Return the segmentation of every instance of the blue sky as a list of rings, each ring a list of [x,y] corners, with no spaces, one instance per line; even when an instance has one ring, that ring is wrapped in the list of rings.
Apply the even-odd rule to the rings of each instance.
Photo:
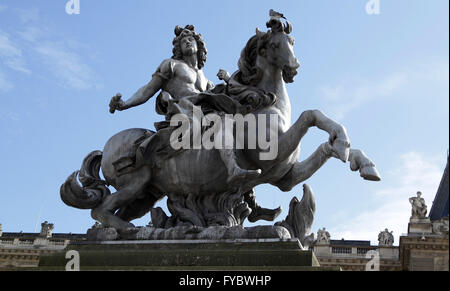
[[[46,220],[55,223],[55,232],[83,233],[94,223],[88,211],[71,208],[63,204],[59,197],[59,187],[72,172],[80,167],[82,159],[92,150],[101,149],[109,137],[126,128],[140,127],[154,129],[153,123],[162,119],[154,111],[154,98],[142,106],[112,115],[108,111],[109,98],[119,91],[127,98],[148,81],[161,61],[171,56],[174,25],[194,24],[205,40],[208,50],[208,58],[204,71],[206,76],[215,83],[218,69],[236,70],[240,52],[257,27],[264,30],[270,8],[283,12],[293,25],[293,35],[296,39],[295,52],[302,65],[294,83],[287,86],[291,100],[293,121],[306,109],[320,109],[346,127],[354,147],[364,150],[375,162],[383,180],[377,183],[363,180],[345,164],[337,160],[330,160],[307,182],[314,190],[317,207],[313,231],[326,226],[333,239],[366,239],[376,243],[377,234],[386,228],[393,231],[398,245],[398,236],[406,232],[410,211],[408,199],[420,189],[430,208],[444,168],[449,146],[449,75],[448,0],[380,0],[380,15],[368,15],[365,10],[366,0],[220,1],[129,1],[81,0],[80,15],[68,15],[65,11],[66,0],[42,1],[0,0],[0,162],[0,220],[4,231],[35,231],[37,223]],[[286,194],[268,184],[256,188],[257,199],[263,207],[283,206],[284,210],[279,219],[286,217],[289,202],[293,196],[302,197],[301,184]],[[327,134],[312,128],[302,142],[301,159],[308,157],[327,138]],[[146,225],[151,218],[147,216],[134,222],[138,225]]]

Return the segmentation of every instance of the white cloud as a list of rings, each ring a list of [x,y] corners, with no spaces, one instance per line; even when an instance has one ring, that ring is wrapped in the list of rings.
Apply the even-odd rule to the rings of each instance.
[[[38,38],[42,37],[43,33],[41,29],[37,27],[32,26],[28,26],[30,27],[27,27],[23,30],[22,31],[18,31],[18,34],[25,40],[30,42],[34,42],[38,40]]]
[[[342,81],[339,85],[332,87],[324,87],[320,89],[323,97],[330,105],[329,111],[332,116],[338,120],[342,120],[348,113],[373,99],[391,95],[398,89],[402,87],[408,81],[408,76],[401,73],[395,73],[382,79],[373,80],[357,79]]]
[[[90,67],[83,62],[81,57],[76,53],[70,50],[64,43],[50,42],[45,42],[47,43],[37,45],[35,49],[37,53],[41,56],[52,72],[61,82],[62,86],[78,89],[87,89],[93,87],[93,73]]]
[[[400,166],[394,171],[390,172],[387,180],[395,181],[394,184],[388,186],[383,189],[371,194],[369,200],[374,201],[373,210],[362,212],[354,218],[339,224],[329,229],[332,239],[338,239],[371,240],[372,244],[378,244],[378,233],[386,228],[390,231],[394,231],[395,244],[398,245],[399,236],[407,232],[407,227],[411,213],[411,207],[408,198],[415,196],[417,191],[421,191],[428,207],[428,211],[431,209],[432,203],[443,173],[442,164],[442,160],[427,158],[416,152],[410,152],[400,156]]]
[[[13,87],[12,83],[8,81],[5,74],[1,71],[0,72],[0,92],[4,92],[8,91],[13,88]]]
[[[38,22],[40,18],[40,13],[38,9],[36,8],[30,8],[26,9],[16,9],[18,16],[21,22],[23,23]]]
[[[0,57],[3,61],[5,65],[14,70],[25,73],[30,73],[30,70],[26,67],[24,57],[23,59],[22,51],[10,38],[8,34],[0,30]]]
[[[371,79],[357,78],[352,78],[345,80],[341,80],[339,84],[332,86],[325,86],[319,89],[322,97],[327,105],[327,112],[337,120],[342,120],[348,113],[369,102],[384,97],[395,97],[400,90],[410,87],[412,88],[418,84],[437,82],[442,85],[448,87],[449,70],[448,61],[441,60],[439,61],[430,61],[415,65],[399,71],[388,74],[385,76]]]
[[[83,60],[80,51],[87,50],[85,45],[71,39],[56,39],[52,29],[41,23],[46,19],[42,19],[39,9],[35,8],[28,9],[15,9],[16,14],[22,24],[20,29],[16,30],[14,34],[9,34],[0,30],[0,60],[8,67],[16,71],[28,74],[32,72],[27,67],[24,56],[23,51],[26,52],[27,60],[39,71],[49,69],[51,73],[59,81],[59,85],[70,88],[81,89],[87,89],[95,87],[94,74],[92,70]],[[12,85],[4,76],[0,79],[2,91],[9,90]]]

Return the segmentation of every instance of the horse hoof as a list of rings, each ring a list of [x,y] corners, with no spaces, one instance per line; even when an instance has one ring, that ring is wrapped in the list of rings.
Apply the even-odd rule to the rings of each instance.
[[[365,166],[367,167],[362,167],[360,170],[360,176],[364,178],[365,180],[374,181],[380,181],[381,179],[379,174],[376,168],[372,166]]]

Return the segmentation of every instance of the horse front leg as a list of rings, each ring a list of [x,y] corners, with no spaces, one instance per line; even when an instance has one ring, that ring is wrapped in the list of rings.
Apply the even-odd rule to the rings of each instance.
[[[302,162],[297,162],[292,166],[291,170],[278,181],[272,184],[277,187],[281,190],[285,192],[290,191],[292,188],[311,177],[328,159],[334,155],[332,147],[329,142],[325,142],[318,147],[315,152]]]
[[[336,154],[333,150],[332,146],[327,142],[319,146],[317,150],[312,155],[302,162],[296,162],[288,173],[280,180],[272,184],[285,192],[292,190],[292,188],[311,177],[330,157],[336,157]],[[376,181],[380,181],[381,179],[374,163],[367,157],[363,151],[356,149],[350,149],[349,154],[350,167],[353,172],[359,170],[360,174],[365,180]]]
[[[319,110],[309,110],[303,112],[298,119],[289,129],[289,130],[280,136],[278,142],[278,155],[276,159],[278,161],[282,161],[288,158],[297,148],[302,138],[307,132],[309,128],[315,126],[329,133],[329,142],[336,157],[343,161],[344,163],[348,161],[350,153],[350,142],[345,127],[329,118]]]
[[[359,170],[360,174],[365,180],[376,181],[380,181],[381,179],[379,174],[374,163],[367,157],[363,151],[356,149],[350,149],[349,162],[350,160],[350,167],[353,172]]]

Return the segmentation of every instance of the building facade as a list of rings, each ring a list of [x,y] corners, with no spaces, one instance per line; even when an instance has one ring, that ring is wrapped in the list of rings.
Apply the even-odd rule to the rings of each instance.
[[[321,266],[339,267],[343,270],[352,271],[368,271],[372,270],[387,271],[449,271],[449,158],[429,214],[424,200],[419,192],[409,199],[411,206],[411,215],[407,233],[399,237],[399,246],[393,246],[394,239],[393,234],[386,229],[379,234],[378,238],[379,242],[378,246],[370,245],[370,241],[342,240],[330,240],[331,235],[323,228],[318,231],[317,238],[312,246]]]
[[[324,241],[320,243],[316,243],[313,247],[314,252],[321,266],[332,267],[339,267],[344,271],[398,271],[402,270],[399,258],[399,248],[391,245],[372,246],[369,241],[347,240],[341,239],[343,240],[334,240]]]
[[[0,223],[0,270],[7,270],[13,268],[25,268],[37,267],[39,262],[39,258],[41,254],[52,253],[63,249],[72,241],[86,240],[85,235],[81,234],[52,234],[53,224],[49,224],[48,222],[41,223],[41,233],[14,233],[2,232],[2,228]]]

